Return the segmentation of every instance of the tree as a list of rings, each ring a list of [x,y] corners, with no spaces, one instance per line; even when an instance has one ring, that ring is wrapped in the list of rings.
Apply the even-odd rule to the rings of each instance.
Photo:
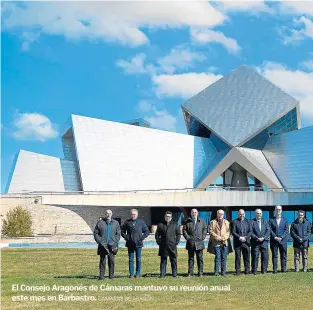
[[[7,212],[7,219],[3,220],[2,231],[2,235],[9,237],[23,237],[32,236],[32,218],[30,212],[25,208],[21,206],[18,206],[13,209]]]

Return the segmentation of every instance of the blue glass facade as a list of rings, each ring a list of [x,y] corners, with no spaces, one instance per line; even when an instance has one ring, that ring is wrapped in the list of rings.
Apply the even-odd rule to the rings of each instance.
[[[81,191],[82,189],[81,183],[80,181],[77,162],[70,161],[66,160],[61,160],[61,167],[63,178],[64,185],[64,189],[67,191]]]
[[[292,131],[298,129],[297,115],[297,111],[296,108],[294,108],[271,125],[267,128],[262,131],[257,135],[253,138],[244,144],[243,147],[252,148],[262,150],[264,147],[269,138],[273,135],[281,134],[282,133]]]
[[[228,145],[219,138],[213,133],[211,133],[210,136],[210,138],[212,142],[217,149],[217,150],[221,151],[227,149],[229,150],[230,148]]]
[[[63,148],[64,160],[61,160],[61,167],[64,185],[64,189],[67,191],[82,191],[82,185],[79,170],[79,166],[77,160],[77,156],[75,144],[73,134],[73,129],[69,128],[62,138],[62,144]]]
[[[208,168],[210,164],[218,153],[216,149],[210,139],[198,137],[195,137],[194,144],[194,171],[193,176],[194,174],[194,178],[193,182],[195,187],[198,183],[200,179]]]
[[[269,139],[263,150],[265,156],[282,184],[287,191],[313,191],[313,125],[302,129],[273,136]]]

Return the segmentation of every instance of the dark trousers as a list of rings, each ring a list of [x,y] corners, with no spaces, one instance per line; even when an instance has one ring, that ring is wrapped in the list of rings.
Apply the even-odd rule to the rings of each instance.
[[[136,255],[136,276],[140,276],[141,272],[141,258],[142,248],[140,247],[138,248],[128,248],[129,264],[129,272],[130,276],[134,276],[134,263],[135,253]]]
[[[114,276],[114,254],[111,252],[109,252],[109,253],[103,256],[100,256],[99,271],[99,277],[102,278],[104,277],[106,265],[106,259],[108,256],[109,279],[110,278],[112,279]]]
[[[235,248],[235,267],[236,273],[240,273],[241,271],[241,252],[243,256],[244,266],[245,272],[246,274],[250,272],[250,248],[246,243],[242,243],[242,244],[236,247]]]
[[[198,269],[198,273],[199,275],[203,274],[203,249],[201,250],[197,250],[194,248],[190,248],[192,249],[188,249],[188,274],[193,274],[194,268],[194,255],[196,254],[197,265]]]
[[[273,271],[276,272],[277,272],[278,266],[278,251],[280,255],[281,269],[282,272],[285,272],[287,267],[286,268],[287,262],[287,246],[282,245],[281,243],[276,242],[271,244],[272,259],[273,267]]]
[[[258,268],[259,253],[261,252],[261,271],[262,273],[266,273],[268,268],[268,246],[263,245],[256,245],[252,247],[251,246],[252,265],[252,272],[255,273],[257,272]]]
[[[160,265],[160,272],[161,276],[165,276],[166,275],[167,257],[168,256],[161,256]],[[178,258],[169,256],[171,265],[172,273],[173,276],[177,276],[177,259]]]
[[[214,247],[215,256],[214,265],[214,273],[217,274],[219,273],[220,266],[221,264],[221,274],[225,275],[226,273],[226,266],[228,251],[228,247],[224,245],[221,245],[217,247]]]

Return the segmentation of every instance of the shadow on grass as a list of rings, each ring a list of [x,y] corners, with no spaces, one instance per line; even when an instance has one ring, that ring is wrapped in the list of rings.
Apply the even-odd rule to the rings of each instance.
[[[75,276],[59,276],[53,277],[56,279],[98,279],[98,276],[92,275],[77,275]]]
[[[67,276],[63,276],[59,275],[61,276],[56,276],[53,278],[58,279],[87,279],[85,280],[92,279],[97,279],[100,277],[96,275],[79,275]],[[141,278],[158,278],[160,277],[160,273],[145,273],[147,274],[142,274]],[[187,273],[179,273],[178,272],[177,277],[187,277]],[[117,275],[113,277],[116,278],[129,278],[129,276],[127,275],[123,276]],[[209,276],[213,276],[215,274],[213,273],[203,273],[203,277]],[[172,274],[168,273],[167,272],[166,277],[172,277]],[[199,275],[195,274],[190,277],[199,277],[197,276]],[[230,272],[226,274],[228,275],[232,275],[234,273]],[[103,277],[106,278],[108,278],[108,276]]]
[[[53,278],[58,279],[87,279],[85,280],[92,279],[99,279],[98,275],[74,275],[72,276],[56,276]],[[158,278],[160,277],[160,273],[146,273],[141,275],[142,278]],[[210,276],[214,277],[214,273],[212,272],[208,272],[210,273],[203,273],[203,277]],[[177,277],[188,277],[187,273],[179,273],[178,272]],[[120,276],[122,275],[117,275],[113,277],[116,278],[129,278],[129,276],[128,275]],[[230,271],[226,273],[226,276],[236,275],[234,271]],[[286,273],[293,273],[295,272],[293,268],[288,268]],[[172,277],[172,273],[168,273],[167,272],[166,277]],[[273,274],[273,272],[268,270],[267,274]],[[190,277],[199,277],[197,276],[199,275],[195,274]],[[308,272],[313,272],[313,269],[308,269]],[[256,273],[261,276],[261,274],[260,270]],[[283,273],[282,271],[278,270],[278,274]],[[300,273],[304,272],[300,268]],[[241,271],[240,275],[244,275],[243,271],[242,273]],[[109,276],[105,276],[106,279]],[[252,273],[249,274],[252,275]]]

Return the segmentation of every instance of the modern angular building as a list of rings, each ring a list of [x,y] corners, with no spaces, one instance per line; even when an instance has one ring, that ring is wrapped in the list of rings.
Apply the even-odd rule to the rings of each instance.
[[[43,192],[92,192],[107,193],[151,191],[211,191],[219,190],[228,191],[241,191],[244,198],[244,192],[261,191],[270,195],[274,192],[282,193],[288,198],[286,208],[298,210],[297,204],[310,209],[313,205],[312,195],[304,195],[304,193],[313,193],[313,126],[300,129],[300,110],[298,101],[249,67],[242,65],[194,96],[182,105],[182,110],[189,135],[153,129],[144,119],[134,120],[128,123],[121,123],[74,115],[70,117],[62,133],[63,159],[21,150],[17,156],[7,190],[8,193]],[[238,208],[248,206],[253,211],[255,207],[243,199]],[[287,206],[291,198],[294,206]],[[302,194],[300,202],[294,201]],[[157,207],[154,211],[156,219],[158,211]],[[269,203],[268,210],[272,207]]]

